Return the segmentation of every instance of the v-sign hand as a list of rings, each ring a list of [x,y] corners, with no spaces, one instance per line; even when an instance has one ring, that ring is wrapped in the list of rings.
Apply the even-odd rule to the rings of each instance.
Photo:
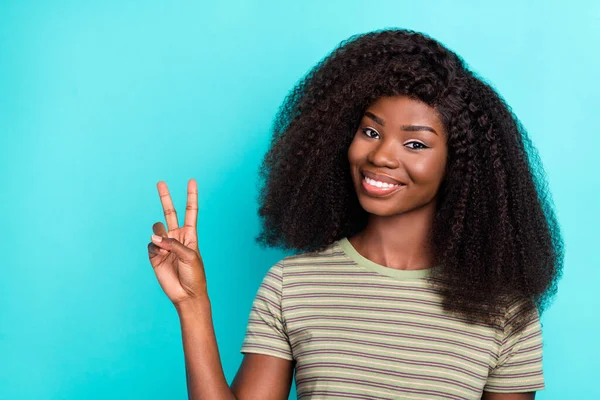
[[[167,225],[168,231],[161,221],[156,223],[152,227],[154,234],[148,246],[149,259],[161,287],[170,300],[177,306],[183,302],[192,299],[197,299],[207,296],[207,287],[203,262],[199,251],[197,236],[198,194],[197,183],[193,178],[188,181],[186,213],[183,226],[179,228],[177,214],[166,184],[162,181],[158,182],[157,186]]]

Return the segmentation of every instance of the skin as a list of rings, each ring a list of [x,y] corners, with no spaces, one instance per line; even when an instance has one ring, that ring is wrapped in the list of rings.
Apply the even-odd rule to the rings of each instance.
[[[429,244],[430,231],[435,213],[436,195],[444,176],[447,157],[446,134],[444,127],[435,110],[424,103],[404,96],[381,98],[367,108],[348,151],[351,177],[361,206],[369,213],[367,229],[348,239],[360,254],[376,263],[392,268],[405,270],[429,268],[435,264]],[[362,184],[364,170],[388,176],[407,185],[387,197],[374,197],[366,192]]]
[[[360,254],[376,263],[392,268],[405,270],[429,268],[435,265],[429,242],[439,186],[443,180],[447,157],[446,132],[435,110],[422,102],[402,96],[382,97],[367,108],[348,150],[351,175],[360,204],[370,214],[367,227],[349,240]],[[168,228],[159,221],[153,225],[154,236],[148,246],[149,258],[161,287],[175,306],[181,321],[189,399],[245,399],[284,400],[288,398],[292,381],[294,365],[292,361],[259,354],[245,354],[240,367],[231,385],[227,384],[222,368],[214,331],[203,263],[198,247],[196,222],[198,210],[197,184],[192,178],[188,183],[188,195],[184,224],[179,228],[176,213],[166,184],[160,181],[157,186]],[[362,184],[364,170],[388,176],[406,184],[396,192],[386,197],[375,197],[366,192]],[[535,393],[499,393],[483,392],[482,400],[530,400],[535,398]]]
[[[293,362],[279,358],[257,354],[246,354],[231,387],[225,379],[215,336],[203,262],[198,246],[197,234],[198,192],[196,180],[192,179],[188,183],[188,191],[184,225],[180,227],[175,209],[166,182],[158,182],[157,186],[167,226],[160,222],[155,223],[152,228],[154,234],[148,246],[149,259],[161,287],[175,307],[180,319],[185,359],[189,399],[229,400],[234,399],[262,399],[267,400],[288,399],[293,373]]]

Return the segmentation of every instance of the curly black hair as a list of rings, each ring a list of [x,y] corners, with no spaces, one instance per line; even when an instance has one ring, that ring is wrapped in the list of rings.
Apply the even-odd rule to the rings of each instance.
[[[435,257],[441,264],[432,278],[441,293],[445,310],[463,316],[469,322],[499,323],[509,307],[517,298],[523,305],[512,321],[517,331],[523,327],[535,308],[542,313],[553,300],[562,271],[564,254],[563,243],[541,161],[524,128],[499,94],[467,67],[462,58],[428,36],[414,31],[399,29],[386,29],[353,36],[342,42],[303,77],[287,95],[274,120],[271,145],[260,168],[259,214],[263,228],[255,240],[261,245],[303,252],[320,251],[340,238],[352,236],[365,228],[368,214],[360,205],[351,179],[347,152],[365,109],[380,97],[403,95],[422,101],[437,110],[447,133],[448,158],[445,177],[438,192],[437,211],[433,226],[432,238]]]

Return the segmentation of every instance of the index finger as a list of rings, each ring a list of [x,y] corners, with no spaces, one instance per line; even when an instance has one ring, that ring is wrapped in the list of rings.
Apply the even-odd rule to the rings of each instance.
[[[184,225],[196,229],[197,222],[198,208],[198,194],[197,183],[193,178],[188,181],[188,191],[186,208],[186,212],[185,216]]]
[[[166,221],[167,225],[167,229],[170,231],[174,229],[178,228],[178,221],[176,212],[170,195],[166,183],[160,180],[157,185],[158,190]]]

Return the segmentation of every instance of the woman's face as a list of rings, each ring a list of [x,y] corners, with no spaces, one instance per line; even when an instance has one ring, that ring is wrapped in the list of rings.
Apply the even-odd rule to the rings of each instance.
[[[443,125],[434,109],[423,102],[405,96],[381,97],[368,107],[364,114],[348,151],[348,156],[351,174],[359,202],[368,213],[383,216],[397,215],[427,206],[435,207],[435,198],[444,176],[447,156],[446,134]]]

